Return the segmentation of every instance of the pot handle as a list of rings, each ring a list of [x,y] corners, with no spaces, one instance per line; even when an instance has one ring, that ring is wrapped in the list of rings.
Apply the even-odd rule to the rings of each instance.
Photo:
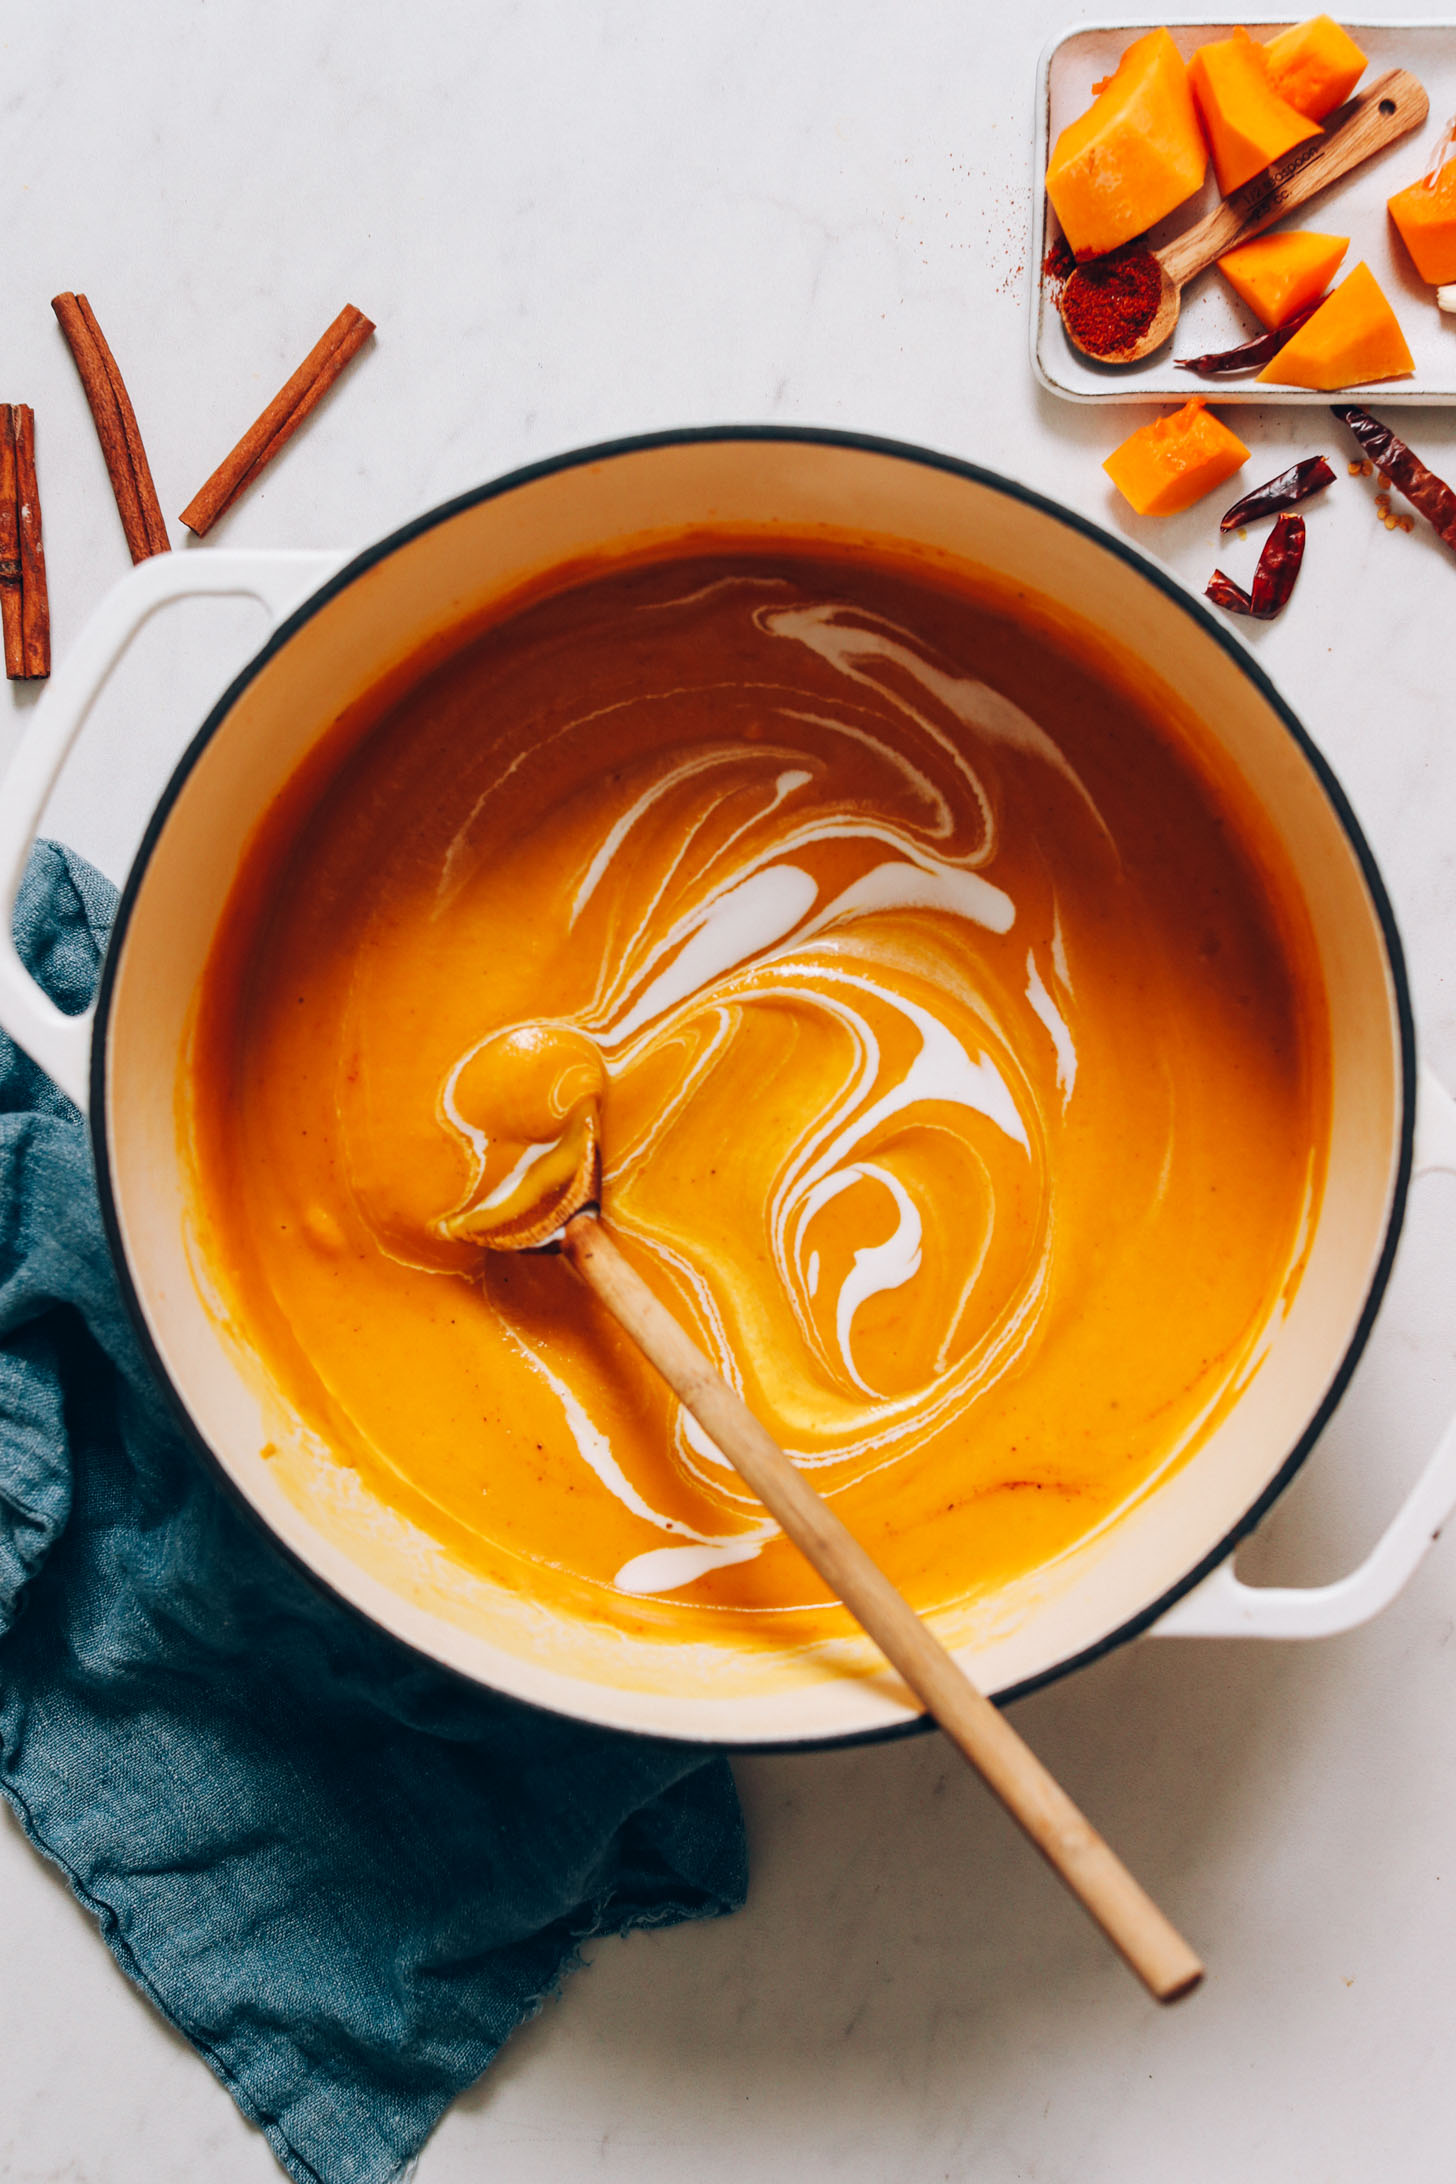
[[[1164,1637],[1253,1637],[1293,1639],[1328,1637],[1354,1628],[1382,1612],[1404,1587],[1456,1506],[1456,1422],[1452,1421],[1400,1510],[1365,1560],[1344,1578],[1315,1587],[1250,1587],[1236,1577],[1231,1555],[1152,1627],[1149,1635]],[[1422,1066],[1418,1080],[1413,1179],[1438,1171],[1456,1175],[1456,1103],[1429,1070]]]
[[[14,904],[51,788],[106,679],[139,630],[157,610],[183,597],[247,596],[259,601],[276,624],[342,564],[341,553],[216,551],[157,554],[136,566],[106,597],[48,683],[0,787],[0,1026],[84,1113],[87,1107],[92,1011],[65,1015],[32,979],[15,949],[12,927]]]

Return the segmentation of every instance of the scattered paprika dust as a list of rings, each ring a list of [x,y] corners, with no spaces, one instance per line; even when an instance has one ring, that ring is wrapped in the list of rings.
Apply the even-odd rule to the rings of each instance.
[[[1079,266],[1067,281],[1059,304],[1069,332],[1081,348],[1100,356],[1113,356],[1135,344],[1152,324],[1162,297],[1162,273],[1155,257],[1146,249],[1138,248]]]

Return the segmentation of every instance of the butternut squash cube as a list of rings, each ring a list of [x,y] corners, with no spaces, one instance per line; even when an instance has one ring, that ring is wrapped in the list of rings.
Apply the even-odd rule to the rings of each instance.
[[[1195,396],[1179,410],[1137,430],[1103,462],[1106,473],[1139,515],[1167,515],[1183,511],[1232,476],[1249,457],[1250,451],[1236,435],[1206,410],[1204,396]]]
[[[1252,309],[1266,329],[1277,328],[1323,294],[1348,248],[1348,238],[1305,231],[1290,231],[1258,237],[1226,254],[1218,262],[1219,268],[1241,299]]]
[[[1140,235],[1201,187],[1207,169],[1207,151],[1189,87],[1187,69],[1169,32],[1161,27],[1133,41],[1087,111],[1059,133],[1047,171],[1046,190],[1070,246],[1078,257],[1102,255]]]
[[[1433,177],[1425,177],[1388,199],[1388,211],[1422,280],[1437,286],[1456,281],[1456,158],[1448,158]]]
[[[1409,375],[1415,363],[1391,307],[1367,265],[1361,262],[1258,375],[1261,381],[1329,391],[1384,378]]]
[[[1271,86],[1291,107],[1318,123],[1350,97],[1368,61],[1352,37],[1326,13],[1284,30],[1265,43],[1264,49]]]
[[[1263,48],[1241,27],[1228,38],[1198,47],[1188,65],[1192,89],[1208,135],[1221,194],[1228,195],[1301,142],[1320,133],[1319,125],[1288,104],[1271,85]]]

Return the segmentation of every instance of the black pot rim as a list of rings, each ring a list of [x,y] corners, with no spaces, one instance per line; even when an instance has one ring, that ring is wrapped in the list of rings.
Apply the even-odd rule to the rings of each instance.
[[[165,823],[195,765],[244,691],[293,635],[360,576],[428,532],[470,509],[557,473],[667,447],[726,442],[772,442],[834,447],[906,461],[958,476],[1039,511],[1121,559],[1188,616],[1247,676],[1299,749],[1332,806],[1361,870],[1383,938],[1396,1006],[1402,1079],[1399,1156],[1385,1235],[1367,1295],[1337,1370],[1309,1423],[1272,1479],[1243,1515],[1189,1571],[1158,1598],[1086,1649],[995,1695],[997,1705],[1006,1705],[1099,1660],[1144,1632],[1236,1550],[1294,1478],[1327,1424],[1360,1360],[1387,1286],[1404,1217],[1412,1171],[1416,1092],[1415,1028],[1407,969],[1394,912],[1376,861],[1336,775],[1282,695],[1244,645],[1169,572],[1098,524],[1014,479],[964,459],[892,439],[832,428],[760,424],[677,428],[593,444],[519,468],[428,510],[353,557],[284,619],[218,699],[180,758],[144,832],[120,896],[98,986],[90,1061],[90,1130],[103,1222],[122,1295],[141,1349],[187,1440],[280,1554],[329,1597],[383,1630],[275,1535],[229,1474],[193,1419],[156,1349],[127,1258],[116,1205],[107,1139],[105,1048],[117,976],[132,915]],[[742,1752],[816,1751],[896,1740],[934,1727],[926,1716],[908,1722],[835,1736],[734,1744]],[[475,1689],[494,1689],[388,1631],[408,1650]]]

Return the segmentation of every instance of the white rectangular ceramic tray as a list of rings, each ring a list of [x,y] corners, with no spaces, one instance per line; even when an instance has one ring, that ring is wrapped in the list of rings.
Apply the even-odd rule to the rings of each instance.
[[[1038,69],[1031,257],[1033,367],[1040,382],[1058,396],[1077,401],[1181,402],[1201,388],[1219,403],[1324,404],[1333,398],[1324,393],[1274,387],[1249,379],[1206,380],[1174,368],[1173,358],[1226,349],[1263,331],[1213,268],[1186,289],[1173,341],[1140,365],[1097,366],[1070,346],[1042,271],[1048,249],[1062,233],[1041,186],[1051,147],[1061,129],[1090,105],[1093,83],[1112,73],[1127,46],[1156,23],[1076,24],[1044,49]],[[1363,392],[1381,408],[1399,404],[1456,404],[1456,317],[1436,310],[1433,290],[1419,280],[1386,213],[1386,199],[1425,171],[1444,126],[1456,113],[1456,21],[1370,23],[1339,16],[1370,59],[1362,85],[1391,68],[1404,68],[1423,85],[1431,101],[1428,121],[1291,216],[1288,225],[1351,237],[1338,278],[1364,258],[1393,305],[1416,362],[1409,379],[1371,383]],[[1156,247],[1211,210],[1218,194],[1211,166],[1203,190],[1150,232]],[[1233,23],[1174,23],[1167,23],[1185,59],[1200,44],[1229,34]],[[1264,39],[1284,24],[1248,22],[1252,35]]]

